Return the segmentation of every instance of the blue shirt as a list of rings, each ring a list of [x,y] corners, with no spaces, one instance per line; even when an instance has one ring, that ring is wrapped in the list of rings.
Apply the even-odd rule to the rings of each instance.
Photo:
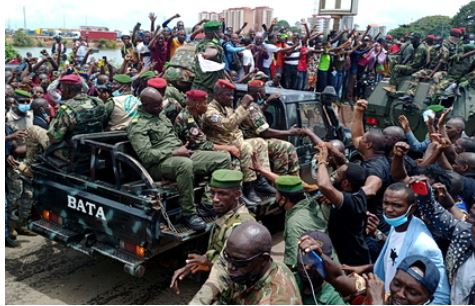
[[[230,71],[231,70],[230,66],[233,61],[233,54],[239,52],[241,52],[245,50],[245,47],[238,47],[234,46],[232,42],[228,41],[223,44],[223,47],[225,55],[224,60],[225,58],[225,69],[226,71]]]

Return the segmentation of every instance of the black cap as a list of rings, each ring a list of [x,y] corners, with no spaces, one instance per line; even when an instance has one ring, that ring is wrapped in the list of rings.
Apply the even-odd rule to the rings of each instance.
[[[437,288],[440,280],[440,273],[436,266],[432,261],[425,257],[418,255],[413,255],[405,258],[399,265],[397,269],[406,272],[418,282],[424,286],[428,291],[430,295],[433,295]],[[423,270],[423,274],[421,275],[420,271],[418,271],[413,267],[418,267]]]
[[[367,173],[366,169],[355,163],[351,162],[347,164],[346,178],[350,181],[353,188],[358,189],[364,186],[367,177]]]

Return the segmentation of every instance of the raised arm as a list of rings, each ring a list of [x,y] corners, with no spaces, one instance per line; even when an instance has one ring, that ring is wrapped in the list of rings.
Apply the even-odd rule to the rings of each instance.
[[[358,148],[359,144],[360,141],[364,134],[363,115],[368,106],[368,101],[364,100],[365,99],[361,99],[356,102],[352,124],[351,134],[352,136],[352,142],[355,148]]]

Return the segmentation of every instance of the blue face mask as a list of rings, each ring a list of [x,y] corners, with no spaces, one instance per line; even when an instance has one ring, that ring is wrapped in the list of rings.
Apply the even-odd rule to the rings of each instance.
[[[123,94],[118,90],[114,90],[116,91],[112,92],[112,96],[117,97],[117,96],[121,96]]]
[[[383,216],[385,222],[391,226],[396,227],[398,227],[404,224],[408,221],[408,214],[412,207],[412,205],[411,204],[405,214],[398,217],[392,218],[388,218],[384,213]]]
[[[29,110],[30,110],[31,104],[18,104],[17,107],[20,112],[25,113]]]

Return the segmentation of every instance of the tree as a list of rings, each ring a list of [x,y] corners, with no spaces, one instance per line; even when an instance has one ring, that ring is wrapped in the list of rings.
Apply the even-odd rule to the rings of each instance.
[[[15,50],[13,46],[5,42],[5,62],[9,62],[11,60],[15,58],[19,55],[17,51]]]
[[[279,28],[283,27],[287,29],[290,27],[289,23],[285,20],[279,20],[276,25],[277,29],[281,29]]]
[[[447,16],[427,16],[407,25],[402,25],[397,28],[392,30],[388,33],[396,37],[399,37],[407,33],[418,32],[425,36],[426,35],[431,34],[445,37],[448,36],[451,25],[451,18]]]
[[[29,47],[33,46],[33,41],[31,37],[27,35],[26,34],[22,29],[17,29],[19,30],[16,30],[13,36],[13,46],[22,47]]]
[[[452,22],[452,26],[457,27],[463,27],[467,29],[467,31],[473,33],[475,30],[475,1],[472,1],[466,5],[462,6],[457,14],[453,17]]]

